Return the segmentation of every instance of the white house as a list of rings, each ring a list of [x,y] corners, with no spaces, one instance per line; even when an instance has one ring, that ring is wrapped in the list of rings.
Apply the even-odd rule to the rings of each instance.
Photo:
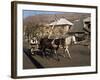
[[[57,36],[61,36],[66,34],[70,29],[73,25],[74,24],[65,18],[60,18],[60,19],[50,23],[49,26],[53,27],[52,28],[52,34]]]

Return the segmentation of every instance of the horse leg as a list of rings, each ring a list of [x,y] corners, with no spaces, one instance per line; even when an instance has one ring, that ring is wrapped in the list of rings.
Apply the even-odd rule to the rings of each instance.
[[[57,54],[57,50],[54,50],[54,53],[57,59],[58,62],[59,60],[59,58]]]
[[[46,56],[45,52],[45,48],[44,49],[43,47],[42,52],[44,58]]]
[[[32,46],[31,50],[31,54],[34,55],[34,48]]]
[[[65,53],[67,53],[69,58],[71,59],[72,58],[68,49],[68,47],[65,48]]]

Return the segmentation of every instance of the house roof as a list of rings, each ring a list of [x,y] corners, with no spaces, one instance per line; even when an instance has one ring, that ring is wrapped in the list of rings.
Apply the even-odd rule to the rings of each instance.
[[[60,18],[60,19],[56,21],[49,24],[50,25],[73,25],[73,23],[72,23],[66,19],[64,18]]]
[[[73,26],[70,30],[70,32],[84,32],[83,28],[84,26],[83,22],[83,18],[79,18],[81,19],[75,21]]]
[[[84,19],[83,22],[90,22],[92,20],[90,19],[92,18],[88,17]]]

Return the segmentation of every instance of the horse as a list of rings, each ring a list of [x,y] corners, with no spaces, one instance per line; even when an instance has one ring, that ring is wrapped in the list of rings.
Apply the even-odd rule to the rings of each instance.
[[[50,49],[52,53],[53,52],[57,57],[58,59],[57,51],[59,48],[63,48],[65,56],[64,54],[64,58],[66,56],[66,52],[67,54],[69,59],[71,59],[72,58],[70,54],[69,49],[68,49],[71,44],[74,43],[72,44],[77,44],[76,39],[74,35],[69,35],[69,34],[64,38],[58,38],[52,39],[44,38],[40,40],[40,48],[43,52],[44,57],[46,53],[46,49]]]
[[[58,48],[59,49],[60,40],[55,38],[56,39],[50,39],[46,37],[41,39],[40,40],[39,49],[43,52],[43,56],[46,56],[46,54],[50,53],[48,54],[54,53],[56,56],[59,61],[59,59],[57,53]]]
[[[72,58],[69,51],[69,46],[71,46],[73,44],[77,44],[76,39],[74,35],[70,35],[68,34],[64,39],[63,43],[64,42],[63,44],[62,42],[62,47],[64,50],[64,55],[65,53],[64,57],[67,56],[68,55],[68,58],[71,59],[72,59]],[[67,55],[66,55],[66,54],[67,54]]]
[[[69,34],[65,34],[67,35],[62,38],[54,39],[52,42],[52,46],[56,46],[55,47],[57,46],[57,49],[55,50],[56,52],[55,53],[57,54],[57,50],[60,48],[64,49],[63,50],[63,55],[64,53],[63,57],[66,57],[68,54],[68,58],[71,59],[72,59],[71,54],[70,56],[69,46],[71,46],[73,44],[77,44],[76,38],[75,35],[74,35],[70,33],[67,33]]]

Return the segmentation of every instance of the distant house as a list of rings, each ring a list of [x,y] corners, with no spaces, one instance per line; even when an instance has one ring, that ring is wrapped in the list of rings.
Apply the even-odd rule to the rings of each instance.
[[[79,20],[75,20],[74,23],[73,27],[70,29],[70,32],[76,35],[76,39],[79,41],[83,40],[81,41],[84,41],[81,43],[86,44],[90,42],[90,26],[91,22],[90,21],[90,17],[86,17],[88,18],[80,18]]]
[[[92,18],[88,17],[84,19],[83,22],[84,26],[84,30],[88,33],[92,32],[91,31],[90,28],[91,30],[91,19]]]
[[[83,19],[85,18],[80,18],[79,20],[75,20],[73,24],[74,24],[72,28],[71,27],[70,32],[74,32],[75,34],[75,32],[79,33],[84,32],[90,32],[90,28],[91,24],[90,17],[86,17],[88,18]]]

